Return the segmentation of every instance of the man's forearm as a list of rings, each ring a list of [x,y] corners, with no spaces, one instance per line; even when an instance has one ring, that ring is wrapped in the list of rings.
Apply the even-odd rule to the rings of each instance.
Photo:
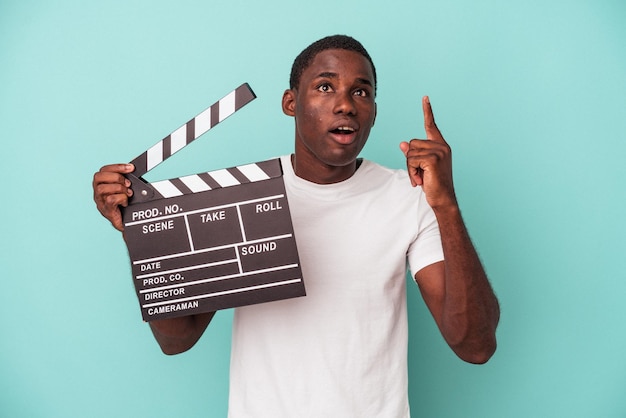
[[[458,205],[451,208],[435,210],[440,229],[445,261],[445,288],[442,317],[442,332],[447,342],[462,359],[474,363],[484,363],[492,356],[496,348],[495,332],[499,319],[499,305],[464,224]]]

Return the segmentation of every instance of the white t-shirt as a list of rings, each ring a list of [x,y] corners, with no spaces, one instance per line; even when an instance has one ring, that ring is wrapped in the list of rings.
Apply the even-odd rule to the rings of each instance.
[[[354,175],[346,181],[329,185],[312,183],[295,176],[289,156],[281,157],[286,189],[307,296],[298,298],[237,308],[235,312],[231,355],[229,417],[305,418],[310,417],[409,417],[407,365],[406,264],[408,259],[413,274],[422,268],[443,259],[438,225],[421,189],[411,187],[406,171],[388,169],[365,159]]]

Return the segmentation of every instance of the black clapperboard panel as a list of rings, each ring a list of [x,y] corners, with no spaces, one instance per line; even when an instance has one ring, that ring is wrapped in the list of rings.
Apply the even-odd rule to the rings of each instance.
[[[123,208],[124,238],[130,255],[133,277],[143,319],[149,321],[214,311],[234,307],[304,296],[305,291],[283,179],[280,160],[276,159],[151,183],[146,182],[141,176],[255,98],[248,84],[243,84],[132,161],[136,168],[129,177],[133,194],[128,207]]]

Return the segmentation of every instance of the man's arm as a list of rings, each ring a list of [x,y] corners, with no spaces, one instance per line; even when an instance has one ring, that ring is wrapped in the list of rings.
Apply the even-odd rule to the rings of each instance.
[[[123,174],[134,172],[133,164],[115,164],[102,167],[94,176],[93,181],[94,200],[100,213],[117,229],[123,233],[124,229],[120,207],[128,206],[128,198],[132,196],[131,183]],[[195,345],[204,332],[216,312],[209,313],[200,314],[176,318],[150,321],[150,327],[160,347],[165,354],[177,354],[188,350]]]
[[[422,187],[438,221],[445,260],[426,267],[419,271],[415,277],[425,301],[446,341],[460,358],[471,363],[484,363],[492,356],[496,348],[496,329],[499,319],[499,305],[463,221],[454,191],[450,148],[436,126],[428,97],[423,98],[424,119],[427,139],[403,142],[400,146],[407,159],[407,167],[412,185]]]
[[[151,330],[161,349],[165,354],[170,355],[178,354],[186,351],[193,347],[200,338],[206,329],[216,312],[207,313],[168,319],[158,320],[154,320],[149,323]]]

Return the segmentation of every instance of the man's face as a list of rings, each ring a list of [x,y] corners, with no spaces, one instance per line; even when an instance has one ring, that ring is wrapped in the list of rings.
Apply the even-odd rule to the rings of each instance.
[[[287,114],[295,117],[296,137],[296,160],[294,165],[299,176],[318,183],[329,183],[344,180],[352,175],[356,167],[356,159],[366,142],[375,119],[376,111],[373,69],[368,60],[357,52],[339,49],[329,49],[317,54],[310,65],[303,71],[298,88],[291,90],[287,90],[283,97],[283,110]]]

